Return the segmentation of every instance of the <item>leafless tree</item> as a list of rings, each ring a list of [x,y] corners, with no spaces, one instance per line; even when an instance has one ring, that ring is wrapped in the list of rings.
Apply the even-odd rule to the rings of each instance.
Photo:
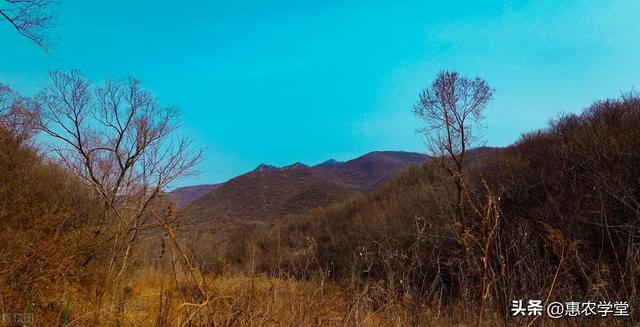
[[[104,204],[104,226],[113,227],[113,250],[106,276],[106,286],[121,281],[127,269],[133,247],[143,230],[156,226],[163,227],[157,221],[157,212],[152,215],[148,212],[167,185],[179,178],[192,173],[194,166],[201,160],[201,151],[193,149],[188,139],[176,136],[176,125],[177,111],[171,107],[161,107],[150,93],[142,89],[140,81],[130,78],[107,82],[103,86],[94,87],[78,71],[66,72],[54,71],[49,74],[50,85],[38,95],[39,128],[56,141],[54,152],[68,168],[93,188]]]
[[[52,11],[52,7],[56,1],[52,0],[5,0],[0,2],[0,16],[10,23],[16,31],[42,48],[46,50],[48,40],[45,33],[51,26],[54,15]]]
[[[29,100],[21,96],[8,86],[0,83],[0,127],[10,132],[16,141],[21,142],[25,141],[33,135],[34,128],[35,116],[28,110]]]
[[[8,86],[0,83],[0,117],[5,118],[8,114],[12,108],[12,104],[16,95],[14,91]]]
[[[461,76],[456,72],[442,71],[437,76],[430,88],[423,90],[413,110],[416,115],[423,120],[426,126],[422,130],[426,136],[430,152],[434,157],[442,159],[441,164],[453,179],[457,189],[457,207],[459,219],[463,221],[464,174],[465,156],[476,140],[474,133],[478,127],[488,103],[492,98],[493,90],[485,81],[479,78],[469,79]]]

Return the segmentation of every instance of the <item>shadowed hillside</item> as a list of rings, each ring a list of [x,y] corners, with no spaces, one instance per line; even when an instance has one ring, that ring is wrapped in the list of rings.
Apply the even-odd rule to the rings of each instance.
[[[178,209],[182,208],[201,197],[207,193],[219,187],[222,184],[204,184],[200,185],[197,185],[181,187],[169,192],[169,196],[175,204]]]

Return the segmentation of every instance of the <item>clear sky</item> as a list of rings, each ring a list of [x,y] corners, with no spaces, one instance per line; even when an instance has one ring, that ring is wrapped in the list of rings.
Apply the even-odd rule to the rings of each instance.
[[[439,69],[456,70],[467,77],[481,76],[497,90],[488,110],[484,133],[488,145],[501,146],[515,142],[521,133],[542,127],[560,112],[578,112],[597,99],[617,96],[640,85],[640,1],[576,1],[281,1],[170,1],[114,0],[102,1],[66,0],[60,5],[56,28],[50,32],[57,41],[49,56],[13,31],[6,22],[0,22],[0,81],[29,96],[41,87],[49,69],[79,69],[94,81],[134,75],[165,104],[173,104],[182,110],[184,131],[207,149],[200,176],[186,180],[179,184],[217,183],[256,167],[261,162],[282,166],[297,161],[313,164],[332,158],[343,161],[373,150],[402,150],[424,152],[424,144],[415,130],[421,126],[410,110],[421,88],[428,86]]]

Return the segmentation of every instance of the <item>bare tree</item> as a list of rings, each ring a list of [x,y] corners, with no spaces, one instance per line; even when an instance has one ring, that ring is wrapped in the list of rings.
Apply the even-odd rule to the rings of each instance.
[[[423,120],[426,126],[422,130],[427,137],[428,149],[434,157],[441,159],[441,165],[453,179],[457,189],[457,206],[458,216],[461,222],[464,218],[463,203],[463,194],[465,185],[463,173],[467,151],[473,146],[476,139],[474,133],[483,117],[484,111],[493,94],[493,89],[483,80],[479,78],[469,79],[461,76],[456,72],[443,71],[438,74],[431,87],[423,90],[413,110],[416,115]]]
[[[156,212],[150,214],[150,208],[169,184],[179,178],[191,173],[194,167],[201,160],[201,151],[193,149],[188,139],[176,136],[176,124],[177,112],[173,107],[160,107],[153,96],[142,89],[140,81],[130,78],[107,82],[103,86],[93,87],[77,70],[69,73],[54,71],[49,74],[50,85],[38,95],[39,128],[57,141],[53,149],[61,161],[75,174],[93,188],[104,205],[104,218],[102,224],[115,229],[112,236],[113,247],[106,275],[106,287],[122,280],[127,270],[133,247],[143,230],[159,226]]]
[[[45,33],[51,26],[54,15],[51,8],[56,1],[51,0],[3,0],[4,5],[0,5],[0,16],[10,23],[16,31],[42,48],[46,50],[48,40]]]
[[[16,93],[7,85],[0,83],[0,118],[3,122],[10,112],[13,106],[13,102],[15,101]]]
[[[11,133],[16,141],[21,142],[25,141],[33,135],[34,129],[35,116],[28,110],[29,104],[29,100],[21,96],[7,85],[0,83],[0,127]]]

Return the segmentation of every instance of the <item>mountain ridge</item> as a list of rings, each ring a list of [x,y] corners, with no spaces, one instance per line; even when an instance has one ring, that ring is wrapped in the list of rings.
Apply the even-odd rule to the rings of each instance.
[[[262,164],[252,171],[233,178],[198,198],[189,205],[189,212],[194,220],[200,222],[233,220],[250,221],[268,221],[289,214],[299,213],[307,210],[332,204],[343,200],[356,193],[368,193],[385,181],[412,165],[420,164],[428,160],[428,156],[419,153],[399,151],[374,151],[344,162],[330,161],[314,166],[308,166],[298,162],[281,168],[266,164]]]

